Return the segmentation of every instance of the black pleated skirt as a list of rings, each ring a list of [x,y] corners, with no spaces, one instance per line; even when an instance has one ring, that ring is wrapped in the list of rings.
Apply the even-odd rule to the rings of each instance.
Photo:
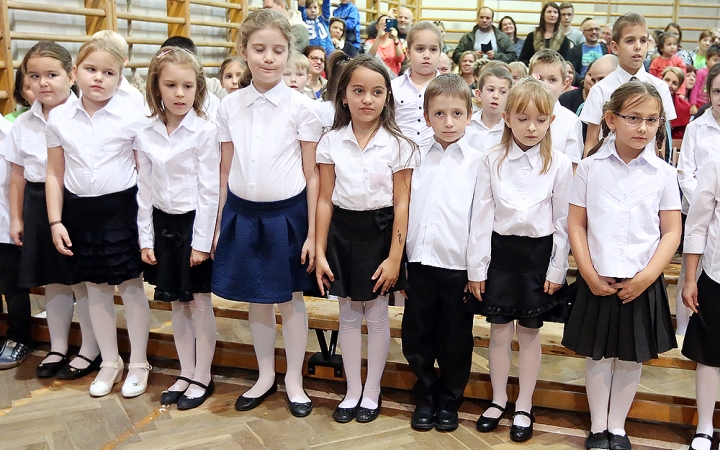
[[[585,281],[578,274],[577,281],[577,297],[565,328],[562,344],[579,355],[585,356],[597,360],[604,358],[616,358],[626,361],[643,362],[657,358],[659,354],[677,347],[664,279],[662,275],[644,292],[630,303],[623,304],[616,294],[602,297],[593,295]]]
[[[707,366],[720,367],[720,348],[718,344],[720,340],[720,285],[712,279],[703,271],[698,281],[698,313],[693,313],[690,319],[686,333],[682,350],[683,355],[696,362]]]
[[[228,191],[227,200],[223,208],[220,233],[213,263],[212,292],[225,299],[266,304],[282,303],[292,300],[292,292],[304,292],[312,290],[315,284],[313,275],[307,273],[308,264],[301,264],[302,247],[308,235],[308,209],[305,191],[288,199],[272,202],[254,202],[242,199]]]
[[[182,214],[168,214],[153,207],[154,251],[157,265],[144,265],[144,280],[155,286],[154,300],[172,302],[170,301],[191,302],[194,298],[193,293],[207,293],[211,292],[212,260],[208,259],[198,266],[191,267],[190,262],[192,247],[193,228],[195,216],[195,210]]]
[[[71,264],[71,258],[59,253],[53,243],[51,230],[49,225],[45,191],[45,183],[26,182],[24,191],[23,210],[23,219],[24,225],[22,254],[20,266],[20,286],[26,288],[42,286],[49,284],[58,284],[71,285],[79,282],[74,275]]]
[[[489,323],[505,324],[517,319],[520,325],[527,328],[542,328],[544,318],[559,304],[559,291],[552,296],[544,292],[544,286],[552,253],[553,239],[552,235],[538,238],[508,235],[503,235],[493,232],[491,240],[491,260],[488,270],[485,293],[481,302],[469,294],[468,307],[471,312],[485,316]]]
[[[21,248],[14,244],[4,243],[0,243],[0,294],[15,294],[19,288],[18,283],[20,271],[21,259]]]
[[[72,245],[71,263],[75,276],[82,282],[116,285],[128,280],[139,277],[142,270],[139,245],[137,217],[138,213],[137,194],[137,185],[123,191],[94,197],[81,197],[65,190],[63,214],[63,221],[67,229]]]
[[[354,301],[368,301],[377,298],[379,292],[372,292],[377,280],[372,280],[372,276],[384,260],[388,258],[391,246],[394,215],[394,207],[388,207],[376,210],[355,211],[334,207],[328,237],[326,256],[335,279],[328,294],[349,298]],[[407,289],[407,283],[405,267],[406,258],[403,252],[397,283],[389,292]]]

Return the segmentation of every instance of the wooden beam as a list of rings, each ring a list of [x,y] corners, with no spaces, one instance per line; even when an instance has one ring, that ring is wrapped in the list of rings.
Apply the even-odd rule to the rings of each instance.
[[[91,36],[99,31],[106,30],[117,30],[115,11],[115,0],[84,0],[85,8],[95,10],[99,9],[105,12],[102,16],[86,15],[86,32],[87,36]]]
[[[0,71],[0,92],[6,93],[0,99],[0,112],[3,115],[11,113],[15,109],[15,104],[12,98],[12,94],[14,86],[13,62],[12,57],[10,35],[11,37],[8,5],[6,1],[0,1],[0,60],[4,64]]]
[[[174,23],[168,24],[168,37],[177,36],[191,37],[191,33],[190,4],[190,0],[167,0],[167,7],[168,17],[178,18],[182,19],[182,23]]]
[[[228,0],[228,5],[233,5],[233,7],[227,9],[226,16],[227,22],[237,24],[238,28],[234,29],[228,29],[226,34],[228,42],[237,43],[239,37],[239,27],[245,19],[249,13],[248,8],[249,4],[248,0]],[[237,45],[227,52],[231,55],[237,54]]]
[[[28,11],[44,12],[62,14],[80,15],[89,16],[95,16],[102,17],[106,15],[106,10],[99,8],[84,8],[60,6],[26,2],[24,1],[9,0],[7,3],[9,9]]]

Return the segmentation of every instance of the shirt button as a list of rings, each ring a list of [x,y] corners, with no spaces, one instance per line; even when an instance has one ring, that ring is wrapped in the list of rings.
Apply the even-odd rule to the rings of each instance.
[[[418,122],[421,122],[421,119],[418,119]]]
[[[433,205],[437,205],[438,203],[439,202],[435,201],[434,200]]]
[[[248,187],[253,188],[255,187],[255,184],[254,183],[250,183],[249,182]]]
[[[420,135],[422,133],[418,132],[417,131],[417,135]]]
[[[422,106],[420,106],[419,109],[422,110]]]

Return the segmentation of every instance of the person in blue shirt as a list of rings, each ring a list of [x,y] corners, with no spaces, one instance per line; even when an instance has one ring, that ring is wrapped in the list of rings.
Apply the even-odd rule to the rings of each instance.
[[[318,46],[323,47],[327,56],[334,51],[335,47],[330,36],[329,30],[330,8],[330,0],[298,0],[298,8],[308,28],[309,45],[314,46]],[[322,3],[322,13],[319,15],[320,9],[318,3]]]
[[[356,49],[360,49],[360,20],[359,11],[356,5],[349,0],[340,0],[340,4],[333,12],[333,17],[337,17],[343,19],[346,25],[346,40],[352,43]]]

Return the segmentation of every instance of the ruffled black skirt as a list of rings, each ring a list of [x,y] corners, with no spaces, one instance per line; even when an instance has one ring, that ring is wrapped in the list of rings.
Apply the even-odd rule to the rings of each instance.
[[[355,211],[334,207],[328,237],[326,256],[335,280],[330,287],[329,294],[349,298],[354,301],[368,301],[377,298],[379,292],[372,292],[377,280],[372,280],[373,275],[384,260],[388,258],[391,246],[394,215],[393,207],[364,211]],[[405,267],[406,258],[403,252],[397,283],[389,292],[407,289],[407,283]]]
[[[698,281],[698,313],[693,313],[690,319],[686,333],[682,350],[682,354],[693,361],[707,366],[720,367],[720,348],[717,344],[720,340],[720,284],[713,280],[703,271]]]
[[[63,214],[63,220],[72,243],[71,266],[79,281],[100,284],[118,285],[125,281],[139,277],[141,272],[141,263],[137,224],[138,206],[136,198],[137,185],[123,191],[94,197],[81,197],[65,190]]]
[[[182,214],[168,214],[153,207],[154,251],[157,265],[145,265],[144,276],[145,281],[155,286],[154,300],[189,302],[193,300],[193,293],[209,293],[211,289],[212,267],[212,260],[208,259],[198,266],[191,267],[190,262],[192,247],[193,228],[195,216],[195,210]]]

